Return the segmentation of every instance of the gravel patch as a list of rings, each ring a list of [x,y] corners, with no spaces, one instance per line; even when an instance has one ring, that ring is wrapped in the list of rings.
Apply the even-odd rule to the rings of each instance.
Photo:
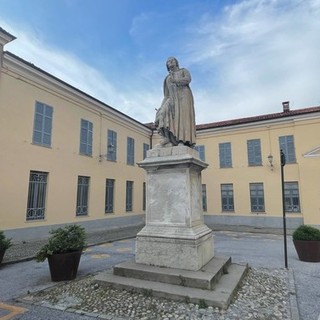
[[[134,293],[109,287],[101,287],[94,282],[94,277],[92,276],[58,285],[52,288],[28,295],[24,300],[41,305],[67,311],[86,314],[107,319],[164,320],[182,319],[189,320],[195,319],[212,320],[242,320],[253,319],[266,320],[291,319],[290,312],[288,271],[284,269],[258,269],[254,268],[249,270],[248,274],[243,280],[234,300],[226,311],[216,308],[196,304],[176,302],[152,296],[152,292]]]

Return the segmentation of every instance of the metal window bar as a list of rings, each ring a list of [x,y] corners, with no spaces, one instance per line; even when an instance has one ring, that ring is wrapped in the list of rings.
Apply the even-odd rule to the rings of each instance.
[[[112,179],[107,179],[106,182],[106,192],[105,209],[105,213],[112,213],[114,209],[114,180]]]
[[[39,220],[44,219],[45,215],[45,203],[46,197],[47,181],[48,173],[42,172],[35,172],[30,172],[29,182],[28,199],[26,217],[27,220]]]
[[[78,176],[77,197],[76,216],[87,215],[88,213],[88,202],[89,186],[89,182],[90,178],[88,177]]]
[[[285,190],[285,211],[291,213],[299,213],[300,211],[300,199],[299,194],[298,183],[294,182],[288,182],[284,184]]]
[[[225,185],[221,185],[222,211],[234,211],[234,207],[233,190],[233,185],[231,184],[223,184]]]
[[[254,212],[263,212],[265,211],[264,198],[263,184],[259,184],[261,183],[257,184],[250,184],[250,193],[251,207],[251,211]]]
[[[131,181],[127,181],[126,184],[126,211],[132,211],[133,203],[133,182]]]

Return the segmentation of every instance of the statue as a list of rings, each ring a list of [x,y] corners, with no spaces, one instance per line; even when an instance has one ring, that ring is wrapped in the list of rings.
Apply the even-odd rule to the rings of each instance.
[[[196,129],[195,122],[194,99],[189,84],[191,81],[191,77],[189,71],[184,68],[180,68],[177,59],[173,57],[169,57],[166,64],[169,73],[164,81],[164,97],[160,107],[157,111],[156,115],[155,124],[159,133],[162,137],[160,144],[161,147],[170,146],[185,145],[191,147],[196,144]]]

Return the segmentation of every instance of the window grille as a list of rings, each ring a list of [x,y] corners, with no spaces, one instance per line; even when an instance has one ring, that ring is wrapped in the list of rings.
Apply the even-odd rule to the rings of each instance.
[[[79,216],[87,215],[88,213],[88,205],[89,187],[90,177],[82,176],[78,176],[77,195],[76,215]]]
[[[126,211],[132,211],[133,209],[133,181],[126,181]]]
[[[264,196],[264,192],[263,183],[250,183],[250,190],[251,208],[251,212],[264,212],[265,210]]]
[[[221,195],[222,211],[234,211],[234,201],[233,184],[221,184]]]
[[[45,215],[46,192],[47,188],[48,173],[44,172],[31,171],[30,173],[29,180],[28,199],[26,217],[27,220],[40,220],[44,219]]]
[[[300,211],[300,202],[299,191],[298,182],[286,182],[284,183],[285,201],[285,211],[289,213],[299,213]]]
[[[114,186],[115,180],[113,179],[106,179],[106,189],[105,208],[105,213],[112,213],[114,210]]]

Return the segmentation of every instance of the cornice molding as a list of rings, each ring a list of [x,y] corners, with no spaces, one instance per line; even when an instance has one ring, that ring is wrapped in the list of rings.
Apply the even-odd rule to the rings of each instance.
[[[303,157],[308,158],[320,158],[320,146],[316,148],[311,150],[312,151],[306,152],[308,153],[303,154]]]

